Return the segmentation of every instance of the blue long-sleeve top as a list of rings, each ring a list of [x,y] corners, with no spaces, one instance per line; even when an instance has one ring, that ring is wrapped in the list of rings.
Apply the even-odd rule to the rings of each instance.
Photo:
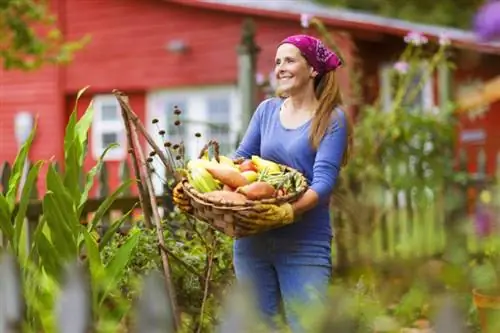
[[[234,154],[237,157],[249,158],[253,155],[257,155],[265,159],[289,166],[298,170],[307,178],[309,187],[319,195],[319,202],[317,206],[302,215],[301,220],[287,226],[266,232],[276,237],[288,237],[304,239],[324,240],[332,238],[332,231],[330,220],[329,199],[336,183],[342,162],[347,140],[347,126],[344,112],[337,108],[338,116],[333,118],[331,126],[322,140],[317,150],[311,146],[309,137],[311,120],[294,129],[290,129],[283,126],[279,116],[279,112],[284,101],[279,98],[269,98],[260,103],[252,117],[248,128],[238,148]]]

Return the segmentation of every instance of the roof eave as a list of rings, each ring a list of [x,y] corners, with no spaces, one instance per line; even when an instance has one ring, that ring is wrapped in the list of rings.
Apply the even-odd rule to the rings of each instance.
[[[299,22],[299,20],[296,13],[269,10],[260,8],[255,8],[222,3],[210,2],[196,0],[192,1],[178,0],[167,0],[171,3],[176,3],[180,5],[232,13],[237,13],[245,15],[256,16],[278,19],[282,19]],[[391,26],[386,26],[369,22],[359,22],[342,19],[338,19],[326,16],[315,14],[314,16],[321,20],[327,26],[353,31],[363,37],[362,32],[368,31],[372,34],[374,32],[387,35],[399,36],[404,37],[410,30]],[[451,37],[450,40],[454,47],[471,50],[476,52],[500,55],[500,47],[486,43],[480,43],[474,40],[462,40]],[[426,33],[426,36],[431,40],[436,41],[440,38],[438,35]]]

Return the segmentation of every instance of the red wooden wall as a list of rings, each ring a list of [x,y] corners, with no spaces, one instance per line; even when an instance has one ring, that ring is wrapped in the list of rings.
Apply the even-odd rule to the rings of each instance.
[[[39,127],[31,158],[36,159],[60,158],[62,154],[63,135],[66,119],[73,108],[76,91],[87,85],[92,86],[80,103],[83,111],[94,93],[105,93],[117,88],[129,94],[134,111],[144,119],[145,113],[145,100],[147,91],[172,87],[237,83],[237,46],[240,41],[242,21],[246,16],[202,9],[156,0],[53,0],[54,9],[59,15],[59,24],[69,39],[79,38],[87,34],[91,36],[91,41],[84,49],[78,52],[70,66],[58,68],[48,66],[39,72],[29,74],[17,72],[0,72],[0,161],[13,160],[16,150],[13,132],[13,118],[16,111],[27,110],[39,114]],[[294,21],[260,17],[253,17],[257,30],[257,42],[262,49],[258,61],[258,71],[266,75],[272,70],[276,44],[286,36],[301,32],[299,18]],[[366,95],[375,95],[377,87],[376,69],[379,61],[386,60],[386,49],[375,44],[360,50],[368,73],[364,86]],[[190,49],[182,55],[167,51],[167,42],[178,39],[185,41]],[[338,40],[348,60],[351,46],[348,40]],[[345,89],[348,84],[347,71],[340,72],[341,82]],[[494,133],[494,118],[486,124]],[[93,162],[89,157],[86,162],[87,169]],[[116,169],[111,169],[110,175],[117,176]],[[487,117],[498,117],[497,111]]]

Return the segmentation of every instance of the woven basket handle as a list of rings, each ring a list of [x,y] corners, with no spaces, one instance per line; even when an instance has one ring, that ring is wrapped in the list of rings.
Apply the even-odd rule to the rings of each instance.
[[[219,155],[219,146],[218,142],[214,140],[210,140],[202,149],[200,152],[199,157],[201,159],[205,153],[209,153],[208,154],[210,160],[210,157],[214,157],[218,163],[220,162]]]

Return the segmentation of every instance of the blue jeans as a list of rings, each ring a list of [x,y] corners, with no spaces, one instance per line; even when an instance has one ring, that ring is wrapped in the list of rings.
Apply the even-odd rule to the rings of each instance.
[[[264,235],[258,235],[236,240],[234,244],[234,264],[237,281],[251,284],[256,297],[259,309],[268,323],[272,323],[274,318],[280,315],[280,310],[283,308],[287,324],[294,333],[303,332],[297,313],[293,309],[293,303],[306,307],[317,301],[324,301],[332,274],[331,241],[298,240],[294,239],[281,239]]]

